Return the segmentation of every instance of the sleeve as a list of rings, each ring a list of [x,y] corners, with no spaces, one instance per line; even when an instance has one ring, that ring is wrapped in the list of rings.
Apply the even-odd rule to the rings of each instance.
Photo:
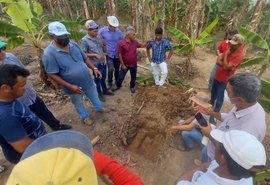
[[[11,114],[6,114],[5,119],[4,117],[5,123],[6,124],[1,124],[0,131],[0,135],[9,143],[15,142],[20,140],[26,137],[27,137],[27,133],[26,133],[24,128],[23,127],[20,119],[18,116],[14,116],[10,113]]]
[[[148,49],[152,48],[153,42],[151,40],[151,43],[150,41],[146,47]]]
[[[96,151],[94,151],[94,164],[96,168],[97,174],[101,174],[108,175],[108,176],[115,185],[142,185],[144,184],[140,178],[141,177],[139,177],[131,171],[117,162],[102,154]]]
[[[81,48],[83,52],[88,53],[89,49],[89,47],[86,40],[84,39],[82,39],[81,42]]]
[[[52,52],[51,54],[50,52],[45,50],[44,52],[42,61],[46,72],[49,74],[55,74],[59,73],[59,66]]]
[[[23,64],[15,55],[11,54],[18,66],[23,67],[21,68],[25,68]]]
[[[124,39],[124,35],[122,31],[119,29],[120,34],[120,38],[123,39]]]
[[[166,44],[165,45],[166,49],[170,50],[174,49],[173,48],[171,44],[168,40],[166,40]]]
[[[141,48],[142,46],[142,44],[137,41],[136,40],[137,44],[137,48]]]
[[[228,113],[221,113],[221,121],[224,121],[228,115]]]
[[[87,56],[80,46],[76,43],[77,42],[72,41],[72,45],[73,43],[79,50],[82,56],[82,57],[84,61],[87,57]]]
[[[117,53],[122,53],[122,42],[120,40],[117,45]]]

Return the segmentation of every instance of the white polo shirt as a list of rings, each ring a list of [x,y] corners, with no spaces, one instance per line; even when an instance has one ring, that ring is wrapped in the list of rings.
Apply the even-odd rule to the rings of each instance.
[[[251,177],[249,178],[243,178],[239,180],[232,180],[221,177],[217,175],[214,171],[219,165],[218,164],[215,160],[213,161],[212,161],[206,172],[198,171],[197,171],[194,173],[191,181],[180,181],[176,184],[179,185],[253,185],[253,182]]]
[[[222,121],[220,125],[216,128],[223,131],[236,130],[240,130],[245,131],[253,135],[260,141],[264,139],[266,132],[266,117],[265,112],[261,105],[257,103],[245,109],[239,111],[238,112],[236,107],[233,107],[231,111],[228,113],[222,113],[221,116]],[[212,160],[214,160],[215,154],[214,146],[212,142],[210,140],[207,145],[207,151],[208,157]]]

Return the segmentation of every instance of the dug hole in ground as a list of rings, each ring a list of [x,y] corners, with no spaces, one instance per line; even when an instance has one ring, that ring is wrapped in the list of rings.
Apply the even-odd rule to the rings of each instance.
[[[205,48],[198,48],[196,52],[196,58],[192,59],[193,68],[193,76],[188,83],[196,90],[192,92],[187,92],[188,88],[169,84],[159,88],[151,83],[138,83],[136,93],[132,94],[129,89],[129,73],[127,75],[122,88],[116,92],[114,96],[106,96],[106,101],[103,105],[111,111],[105,114],[95,113],[91,104],[86,99],[86,104],[88,109],[95,119],[95,125],[89,126],[80,124],[78,115],[75,113],[68,97],[61,94],[57,94],[52,90],[45,90],[41,88],[41,84],[38,75],[38,66],[35,60],[35,51],[30,45],[24,45],[12,51],[12,52],[20,58],[31,72],[30,80],[37,93],[41,96],[55,116],[64,123],[72,124],[74,130],[79,131],[86,135],[91,139],[100,135],[100,139],[94,147],[97,150],[116,160],[131,169],[140,176],[146,185],[155,185],[174,184],[175,180],[185,171],[194,168],[193,159],[199,157],[201,147],[197,146],[194,150],[182,152],[176,149],[174,140],[179,140],[179,144],[182,144],[181,135],[177,134],[172,137],[167,130],[172,124],[177,123],[179,119],[184,119],[188,117],[192,110],[191,102],[188,99],[197,91],[207,91],[208,78],[211,70],[214,65],[216,57]],[[174,55],[168,65],[170,74],[176,77],[180,75],[177,70],[185,58],[181,56]],[[13,166],[5,160],[1,152],[0,159],[1,164],[7,165],[7,170],[0,174],[0,185],[5,184]],[[268,117],[268,126],[267,135],[264,141],[269,157],[269,115]],[[144,66],[145,56],[143,51],[139,51],[139,63]],[[230,110],[231,106],[225,104],[222,110],[226,111]],[[139,69],[138,73],[147,74],[143,69]],[[103,179],[99,179],[99,184],[106,184]],[[24,53],[27,49],[27,54]]]

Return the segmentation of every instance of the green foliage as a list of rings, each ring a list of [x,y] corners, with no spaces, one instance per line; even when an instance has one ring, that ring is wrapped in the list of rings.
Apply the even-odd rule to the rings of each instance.
[[[270,169],[266,169],[268,170],[265,170],[261,172],[257,173],[254,179],[257,181],[265,181],[263,180],[270,177]]]
[[[180,42],[180,43],[174,46],[174,50],[175,50],[181,53],[192,53],[197,45],[208,44],[213,42],[213,40],[212,39],[208,37],[212,31],[214,27],[215,27],[219,20],[219,18],[217,18],[210,24],[209,24],[197,38],[193,40],[180,30],[176,28],[169,26],[168,27],[168,31],[174,34],[176,37]]]
[[[261,56],[255,56],[251,57],[245,58],[243,62],[241,63],[240,68],[242,68],[250,66],[261,63],[262,62],[265,60],[265,57]]]
[[[269,47],[266,41],[260,36],[255,32],[249,30],[241,26],[239,26],[238,29],[239,33],[245,37],[246,41],[250,42],[255,46],[262,49],[269,50]]]
[[[14,1],[10,0],[9,1],[3,0],[0,2],[4,2],[8,4],[6,5],[8,6],[4,7],[4,11],[9,15],[12,20],[13,24],[19,28],[23,30],[28,32],[30,31],[32,32],[35,27],[30,23],[32,17],[33,19],[33,15],[30,8],[28,4],[25,0]]]
[[[247,43],[248,42],[249,42],[255,46],[266,51],[267,54],[264,56],[255,56],[250,58],[246,58],[240,67],[245,67],[265,62],[265,63],[270,61],[270,49],[267,43],[261,36],[256,33],[245,28],[240,26],[238,29],[239,33],[242,34],[245,38]],[[262,85],[262,95],[259,100],[259,101],[263,107],[264,107],[265,111],[270,112],[270,82],[265,80],[261,79]]]
[[[17,37],[12,37],[8,39],[7,44],[7,49],[12,49],[17,47],[23,44],[25,41],[24,37],[20,36],[15,36]]]
[[[7,37],[15,37],[23,33],[23,32],[24,31],[19,28],[13,25],[6,22],[0,21],[0,36]]]

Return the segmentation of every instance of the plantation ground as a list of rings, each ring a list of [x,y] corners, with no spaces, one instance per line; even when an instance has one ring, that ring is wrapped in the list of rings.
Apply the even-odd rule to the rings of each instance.
[[[128,87],[129,78],[126,79],[123,88],[116,92],[115,96],[107,98],[104,104],[111,112],[105,114],[95,113],[91,104],[87,102],[87,107],[96,120],[94,126],[87,126],[80,124],[78,116],[74,111],[68,97],[60,94],[56,95],[53,90],[42,90],[38,75],[37,63],[33,62],[35,54],[34,50],[29,45],[25,45],[13,51],[26,65],[31,72],[30,80],[40,96],[42,97],[50,109],[62,122],[72,124],[74,130],[82,132],[90,138],[100,135],[100,141],[95,145],[95,149],[113,158],[133,170],[142,178],[146,185],[156,185],[173,184],[180,174],[186,170],[194,167],[193,163],[193,159],[199,157],[200,147],[188,152],[182,152],[176,149],[174,143],[175,138],[171,137],[167,130],[170,126],[181,118],[187,117],[192,110],[188,98],[193,94],[186,91],[190,88],[171,85],[166,85],[163,87],[157,87],[150,83],[142,83],[138,84],[136,94],[131,94]],[[215,60],[215,55],[210,53],[208,48],[199,48],[196,53],[196,58],[192,60],[193,64],[193,77],[188,83],[197,91],[202,90],[207,92],[207,80]],[[177,70],[185,58],[174,55],[169,66],[170,73],[175,77],[179,76]],[[0,185],[5,184],[13,166],[10,163],[6,162],[1,153],[0,160],[1,164],[5,164],[9,169],[0,175]],[[267,149],[269,157],[270,150],[269,121],[268,117],[268,127],[267,136],[264,143]],[[222,110],[230,110],[229,106],[225,105]],[[145,60],[141,54],[141,61]],[[101,180],[99,184],[105,184]],[[249,70],[256,70],[256,67]],[[140,73],[144,72],[140,69]]]

